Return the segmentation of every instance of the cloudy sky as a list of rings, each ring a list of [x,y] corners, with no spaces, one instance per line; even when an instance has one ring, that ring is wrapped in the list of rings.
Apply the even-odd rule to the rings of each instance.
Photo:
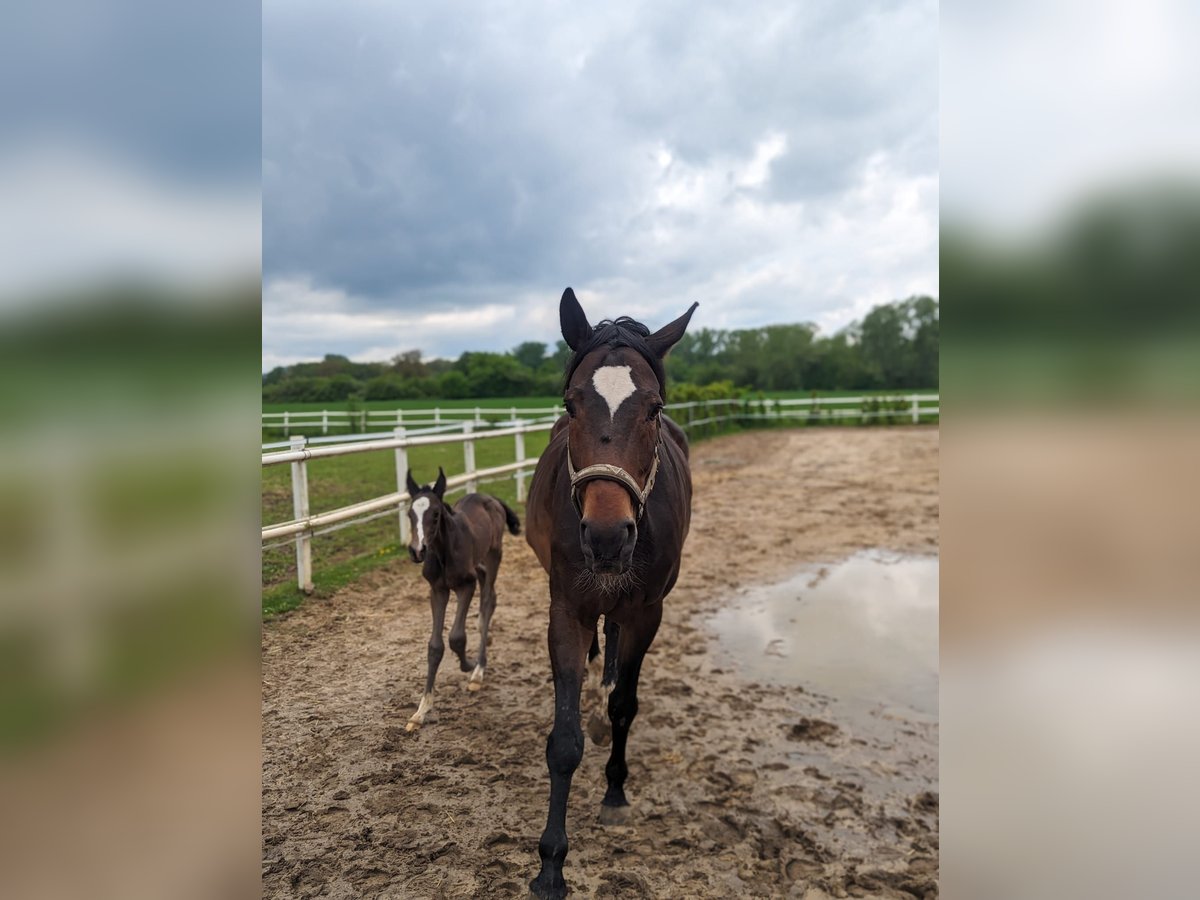
[[[335,352],[362,360],[384,359],[414,346],[433,356],[454,356],[466,349],[507,350],[521,341],[557,339],[557,299],[572,284],[593,319],[630,313],[655,328],[700,300],[693,326],[733,327],[806,320],[833,331],[882,302],[920,292],[937,293],[938,128],[937,2],[610,3],[586,9],[567,3],[413,4],[266,1],[263,7],[263,368]]]

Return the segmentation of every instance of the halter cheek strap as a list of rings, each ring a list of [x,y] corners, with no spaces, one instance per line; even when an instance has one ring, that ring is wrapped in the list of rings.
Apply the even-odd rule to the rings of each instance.
[[[571,500],[581,519],[583,514],[579,494],[579,486],[591,480],[608,480],[617,482],[629,490],[637,504],[636,518],[639,522],[645,510],[646,501],[654,486],[660,462],[661,429],[656,443],[652,465],[644,487],[639,486],[636,480],[623,468],[609,464],[594,464],[577,471],[572,462],[568,436],[567,445],[567,465],[571,486]]]

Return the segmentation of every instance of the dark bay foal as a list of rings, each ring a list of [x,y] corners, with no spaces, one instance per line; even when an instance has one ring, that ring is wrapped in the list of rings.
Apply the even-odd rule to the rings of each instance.
[[[406,725],[408,732],[420,728],[433,704],[433,690],[437,670],[444,654],[443,629],[450,591],[457,596],[456,614],[449,635],[449,647],[457,655],[462,672],[472,672],[467,689],[477,692],[482,686],[487,657],[488,631],[496,603],[495,583],[502,556],[502,541],[505,528],[513,535],[520,533],[520,522],[515,513],[501,501],[491,496],[475,493],[467,494],[451,508],[443,501],[446,485],[445,475],[440,466],[438,477],[433,485],[418,486],[409,470],[405,479],[411,501],[409,513],[411,531],[409,553],[414,562],[423,564],[422,574],[431,587],[432,633],[428,646],[428,666],[424,693],[417,710]],[[465,620],[477,585],[480,592],[479,632],[480,642],[477,663],[467,657]]]

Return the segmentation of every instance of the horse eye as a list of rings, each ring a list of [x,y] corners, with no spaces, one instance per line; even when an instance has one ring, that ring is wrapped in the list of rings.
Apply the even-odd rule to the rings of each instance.
[[[663,407],[662,404],[657,404],[652,407],[647,416],[647,421],[652,421],[657,418]]]
[[[576,410],[574,402],[570,400],[565,400],[564,404],[567,414],[572,418],[574,418],[576,414]]]

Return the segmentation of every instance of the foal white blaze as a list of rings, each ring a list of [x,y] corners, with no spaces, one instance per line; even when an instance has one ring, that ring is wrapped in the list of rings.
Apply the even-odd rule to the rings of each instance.
[[[631,377],[631,367],[624,365],[614,365],[598,368],[595,372],[592,379],[593,386],[599,395],[605,400],[610,412],[610,422],[615,418],[615,414],[622,403],[637,390]]]
[[[424,547],[425,543],[423,514],[429,509],[430,501],[428,497],[422,496],[412,502],[412,509],[416,522],[418,547]]]

